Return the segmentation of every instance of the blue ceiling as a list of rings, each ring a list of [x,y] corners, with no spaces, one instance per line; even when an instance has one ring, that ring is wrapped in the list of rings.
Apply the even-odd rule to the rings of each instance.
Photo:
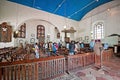
[[[79,21],[84,17],[84,15],[93,9],[99,6],[108,2],[113,1],[111,0],[7,0],[9,1],[21,4],[27,6],[38,9],[38,10],[42,10],[48,12],[58,15],[66,17],[74,20]]]

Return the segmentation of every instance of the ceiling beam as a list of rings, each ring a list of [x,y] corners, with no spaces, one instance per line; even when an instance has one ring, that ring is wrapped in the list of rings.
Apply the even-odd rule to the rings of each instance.
[[[95,2],[96,2],[96,0],[95,0],[91,2],[82,8],[78,10],[72,14],[67,17],[69,18],[83,10],[91,5]],[[98,2],[99,1],[97,1],[97,2]]]

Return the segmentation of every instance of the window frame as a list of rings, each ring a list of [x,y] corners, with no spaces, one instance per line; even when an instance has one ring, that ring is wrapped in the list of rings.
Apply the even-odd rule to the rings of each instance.
[[[103,21],[98,21],[93,24],[92,26],[92,29],[91,29],[91,38],[95,40],[95,39],[104,39],[104,35],[105,35],[105,27],[104,27],[104,22]],[[100,26],[101,28],[100,30],[98,27]],[[100,35],[99,37],[98,35]],[[101,25],[101,26],[100,25]]]

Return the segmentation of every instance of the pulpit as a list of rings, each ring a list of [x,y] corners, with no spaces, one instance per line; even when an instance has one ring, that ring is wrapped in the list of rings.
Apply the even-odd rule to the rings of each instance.
[[[65,42],[70,42],[70,39],[67,35],[67,33],[75,33],[77,31],[73,29],[75,28],[71,27],[70,29],[66,29],[66,28],[63,30],[61,31],[65,33],[65,39],[64,37],[65,41],[64,39]]]

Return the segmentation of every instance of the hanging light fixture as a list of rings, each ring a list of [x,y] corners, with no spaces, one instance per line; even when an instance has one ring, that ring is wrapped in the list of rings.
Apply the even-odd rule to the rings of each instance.
[[[18,4],[16,2],[16,20],[15,27],[19,26],[18,25]],[[20,31],[15,29],[14,34],[13,32],[13,37],[16,38],[18,37],[19,32]]]
[[[66,29],[66,25],[64,25],[64,29]]]
[[[91,32],[90,31],[91,35],[90,33],[91,39],[93,39],[93,29],[92,20],[92,16],[93,16],[91,11],[91,21],[90,26],[91,24],[90,28]]]
[[[64,14],[65,18],[64,16],[65,23],[64,27],[65,31],[68,25],[67,24],[67,19],[66,18],[67,14],[66,13],[67,3],[63,4],[65,5],[64,10]],[[65,2],[66,0],[63,1]]]

